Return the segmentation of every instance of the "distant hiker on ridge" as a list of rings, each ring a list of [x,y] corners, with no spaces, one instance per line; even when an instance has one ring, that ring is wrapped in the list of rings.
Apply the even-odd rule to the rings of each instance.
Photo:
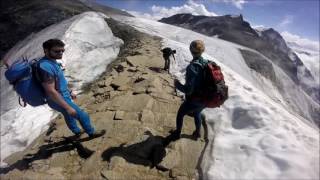
[[[106,130],[96,131],[91,124],[90,118],[88,114],[79,108],[72,100],[77,97],[68,89],[68,84],[66,80],[60,65],[58,64],[57,59],[61,59],[63,54],[65,50],[64,48],[65,44],[61,40],[57,39],[51,39],[43,42],[43,47],[45,56],[39,60],[38,73],[41,83],[47,96],[47,102],[50,107],[55,110],[63,114],[66,123],[69,128],[75,135],[75,137],[79,137],[82,133],[81,129],[77,126],[76,119],[79,120],[82,127],[88,135],[92,138],[98,137],[104,134]]]
[[[163,57],[165,61],[164,69],[166,72],[166,69],[169,73],[170,65],[170,56],[173,55],[171,56],[175,59],[174,55],[176,52],[176,50],[172,50],[171,48],[167,47],[161,50],[163,54]]]
[[[177,89],[186,94],[186,98],[184,102],[183,102],[178,111],[176,119],[176,130],[172,134],[173,141],[180,138],[180,136],[183,124],[183,119],[186,114],[194,113],[193,114],[196,128],[192,135],[196,138],[200,137],[201,122],[202,122],[201,116],[201,112],[206,106],[201,102],[193,99],[192,97],[196,96],[203,80],[203,69],[199,64],[205,65],[208,61],[202,58],[201,55],[205,49],[204,43],[200,40],[196,40],[191,42],[190,47],[190,51],[193,57],[192,61],[189,64],[186,69],[186,81],[185,85],[181,84],[177,79],[174,80],[174,84]]]

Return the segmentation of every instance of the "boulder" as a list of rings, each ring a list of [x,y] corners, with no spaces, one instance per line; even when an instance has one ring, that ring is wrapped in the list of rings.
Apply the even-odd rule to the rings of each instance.
[[[145,109],[141,112],[141,117],[140,121],[144,123],[154,123],[154,119],[155,117],[152,111]]]
[[[119,76],[114,79],[112,81],[110,85],[116,90],[118,90],[120,87],[125,90],[128,89],[128,83],[130,82],[130,78],[129,78],[125,76]]]
[[[123,120],[125,115],[125,112],[123,111],[116,111],[115,113],[114,120]]]
[[[168,170],[173,168],[180,164],[180,155],[177,151],[170,149],[166,148],[166,155],[162,161],[158,165],[160,168]]]

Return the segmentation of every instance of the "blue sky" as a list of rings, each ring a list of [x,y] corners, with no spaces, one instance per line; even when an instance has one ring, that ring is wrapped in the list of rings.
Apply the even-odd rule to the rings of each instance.
[[[319,42],[319,0],[192,0],[194,1],[188,0],[95,0],[98,2],[113,7],[126,10],[131,12],[135,15],[146,13],[144,17],[163,17],[171,15],[175,12],[182,12],[194,8],[194,12],[197,9],[198,14],[205,13],[211,13],[216,15],[235,14],[242,14],[247,21],[253,26],[258,26],[271,27],[275,29],[279,32],[287,32],[293,35],[297,35],[301,38],[305,38],[310,40]]]

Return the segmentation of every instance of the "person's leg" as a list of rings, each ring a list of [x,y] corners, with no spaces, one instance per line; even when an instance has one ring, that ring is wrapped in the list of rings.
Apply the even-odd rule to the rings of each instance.
[[[92,135],[95,131],[95,130],[91,124],[91,121],[89,115],[81,109],[80,109],[78,105],[77,105],[70,99],[65,99],[68,104],[73,108],[76,110],[77,114],[75,118],[78,119],[82,127],[88,135]]]
[[[48,103],[49,107],[63,114],[65,121],[69,129],[75,134],[79,134],[81,131],[81,130],[77,125],[76,121],[73,117],[68,114],[66,110],[61,107],[57,104],[51,101],[48,101]]]
[[[202,117],[201,112],[203,109],[203,107],[201,106],[197,108],[194,112],[194,120],[196,129],[195,130],[193,133],[193,137],[194,136],[197,138],[201,137],[200,136],[201,129]]]
[[[169,59],[167,58],[165,58],[165,63],[164,70],[168,70],[168,65]]]
[[[196,111],[200,111],[203,109],[202,106],[199,105],[191,102],[189,101],[184,101],[180,107],[177,114],[176,121],[176,132],[180,134],[182,129],[183,123],[183,119],[185,115]]]
[[[181,133],[182,128],[183,124],[183,120],[184,116],[188,113],[188,102],[186,101],[184,101],[181,105],[178,111],[176,119],[176,133],[180,135]]]
[[[201,112],[203,108],[198,108],[200,109],[195,110],[194,115],[194,119],[195,123],[196,131],[200,132],[201,126],[202,121]]]

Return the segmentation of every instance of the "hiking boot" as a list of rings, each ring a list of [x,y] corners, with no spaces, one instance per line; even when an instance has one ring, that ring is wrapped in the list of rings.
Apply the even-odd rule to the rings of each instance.
[[[107,131],[103,129],[101,130],[96,130],[93,134],[89,134],[89,137],[92,138],[96,138],[101,136],[105,134],[106,132]]]
[[[81,135],[84,134],[84,130],[80,130],[80,132],[75,134],[72,136],[67,139],[69,139],[73,141],[80,139]]]
[[[175,141],[181,138],[181,132],[176,130],[175,130],[171,132],[169,140],[170,139],[171,141]]]
[[[193,138],[197,140],[197,139],[201,137],[200,131],[199,130],[195,130],[192,134]]]

